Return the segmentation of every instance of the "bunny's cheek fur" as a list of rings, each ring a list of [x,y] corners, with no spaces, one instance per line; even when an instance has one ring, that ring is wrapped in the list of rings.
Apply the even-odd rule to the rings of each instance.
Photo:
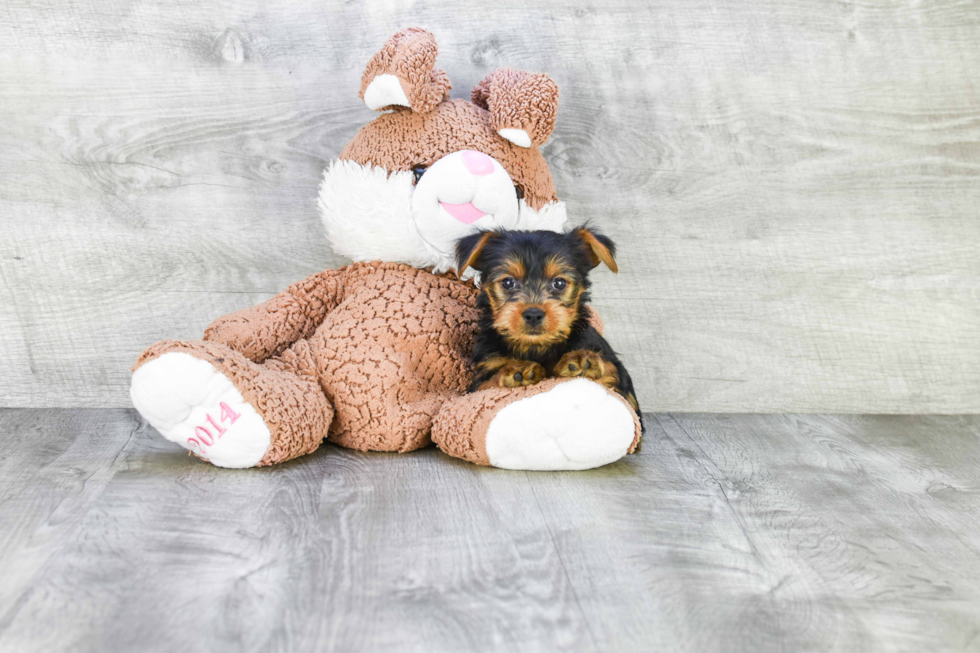
[[[320,213],[332,250],[357,262],[379,260],[399,262],[419,268],[438,267],[444,271],[448,268],[421,239],[412,216],[412,198],[414,191],[411,172],[394,172],[389,175],[385,169],[341,159],[332,161],[325,172],[319,191]]]

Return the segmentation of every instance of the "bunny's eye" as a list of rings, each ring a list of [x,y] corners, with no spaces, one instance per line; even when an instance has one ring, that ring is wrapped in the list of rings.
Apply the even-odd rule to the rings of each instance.
[[[422,165],[419,165],[412,168],[413,178],[413,184],[417,185],[419,181],[426,171],[426,166]]]

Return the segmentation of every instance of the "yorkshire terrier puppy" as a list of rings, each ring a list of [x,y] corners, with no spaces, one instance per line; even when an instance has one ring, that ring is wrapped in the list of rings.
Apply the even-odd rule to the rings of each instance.
[[[630,376],[609,344],[589,322],[589,272],[602,262],[614,272],[619,272],[614,258],[615,245],[609,238],[584,226],[566,234],[544,231],[490,231],[477,233],[460,240],[457,245],[457,261],[460,274],[470,266],[481,273],[481,291],[478,298],[481,317],[473,355],[476,375],[470,391],[494,387],[519,387],[533,385],[548,377],[586,377],[614,390],[622,395],[642,420]]]

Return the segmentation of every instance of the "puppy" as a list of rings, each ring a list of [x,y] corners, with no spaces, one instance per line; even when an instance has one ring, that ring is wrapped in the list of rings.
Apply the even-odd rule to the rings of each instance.
[[[582,227],[566,234],[544,231],[481,231],[457,242],[457,261],[460,274],[470,266],[481,273],[481,291],[478,298],[481,317],[473,355],[476,375],[470,391],[494,387],[521,387],[535,384],[548,377],[586,377],[618,392],[643,420],[630,376],[610,345],[589,323],[589,272],[602,262],[614,272],[619,272],[614,257],[616,247],[610,239],[589,228]]]

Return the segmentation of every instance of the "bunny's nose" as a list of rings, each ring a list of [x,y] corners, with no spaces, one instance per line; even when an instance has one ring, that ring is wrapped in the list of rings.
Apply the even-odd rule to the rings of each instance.
[[[493,172],[493,163],[491,158],[487,155],[477,151],[470,150],[466,150],[461,153],[464,164],[471,174],[478,176],[486,175]]]

